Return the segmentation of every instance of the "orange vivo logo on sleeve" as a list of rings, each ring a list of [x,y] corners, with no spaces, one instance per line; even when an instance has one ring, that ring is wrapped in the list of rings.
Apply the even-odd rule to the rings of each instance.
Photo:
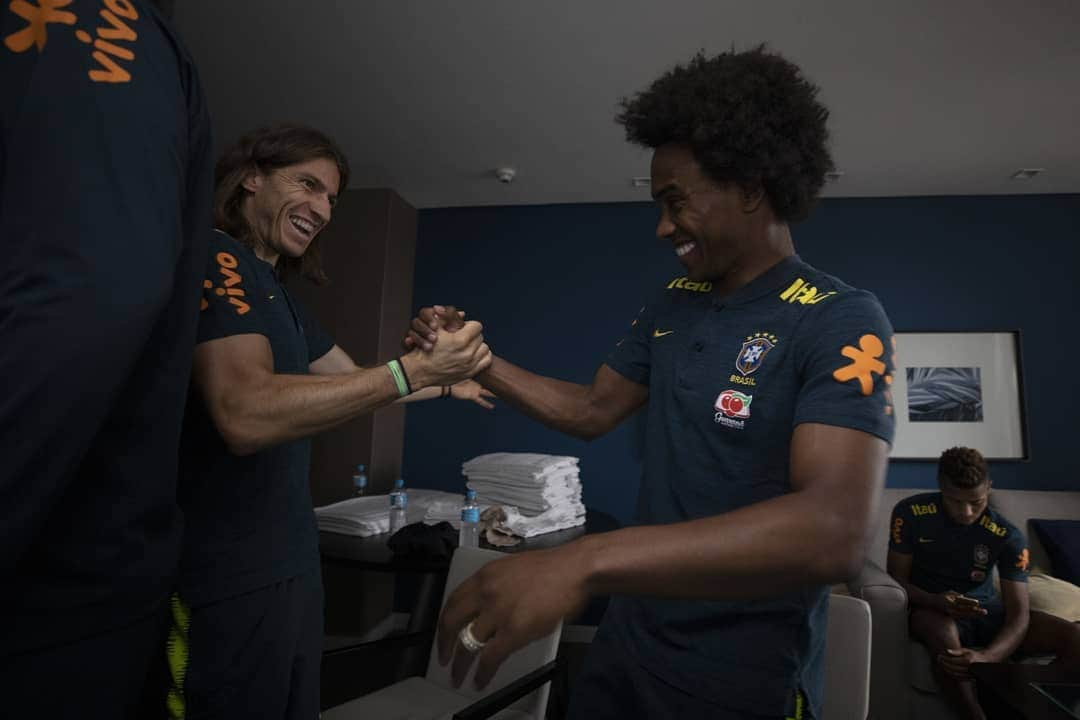
[[[8,7],[12,13],[27,21],[26,27],[6,37],[4,43],[12,52],[21,53],[35,45],[39,53],[43,51],[47,42],[47,26],[52,23],[59,23],[65,25],[74,25],[78,19],[74,13],[60,9],[70,4],[73,0],[38,0],[36,5],[24,0],[13,0]]]
[[[896,517],[894,520],[892,530],[892,538],[893,544],[900,545],[902,540],[902,530],[904,522],[902,518]]]
[[[1018,557],[1015,566],[1022,571],[1027,572],[1030,562],[1029,550],[1025,548]]]
[[[227,252],[220,252],[214,257],[218,264],[218,270],[223,279],[220,286],[215,286],[211,279],[203,280],[203,287],[207,290],[212,290],[215,296],[226,298],[229,303],[234,306],[236,314],[243,315],[249,312],[251,308],[244,299],[246,294],[242,286],[243,278],[236,270],[238,263],[235,257]],[[205,310],[210,306],[205,296],[201,302],[200,310]]]
[[[848,345],[842,348],[841,355],[850,360],[848,364],[834,371],[833,378],[842,384],[852,380],[857,380],[862,394],[868,396],[872,394],[874,385],[874,375],[886,376],[887,365],[881,359],[884,352],[884,346],[882,342],[876,335],[866,334],[859,339],[859,348]]]
[[[90,57],[94,64],[88,71],[89,80],[98,83],[126,83],[131,81],[131,69],[123,64],[136,61],[133,46],[138,36],[130,24],[140,18],[138,12],[129,0],[103,0],[98,19],[93,21],[98,26],[76,27],[74,34],[77,40],[91,47]],[[39,55],[47,48],[49,25],[76,26],[81,22],[74,12],[63,9],[71,4],[72,0],[12,0],[8,9],[28,23],[25,27],[4,38],[4,45],[13,53],[22,53],[35,46]]]

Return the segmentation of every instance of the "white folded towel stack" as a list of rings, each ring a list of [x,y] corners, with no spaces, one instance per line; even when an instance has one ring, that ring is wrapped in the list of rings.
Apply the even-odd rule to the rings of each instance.
[[[490,453],[473,458],[462,465],[468,487],[476,491],[481,505],[502,505],[508,508],[509,519],[507,525],[515,534],[527,537],[582,525],[585,521],[585,508],[581,499],[582,487],[579,475],[579,459],[575,457],[530,453]],[[514,507],[519,512],[510,512]]]
[[[349,499],[314,509],[319,530],[365,537],[389,532],[389,495],[383,494]],[[406,515],[409,523],[422,522],[434,524],[443,519],[450,519],[460,514],[461,495],[428,489],[407,488],[409,498]],[[439,512],[445,512],[449,517],[442,517]],[[435,513],[432,508],[439,508]]]
[[[389,502],[388,495],[372,495],[345,500],[329,505],[315,508],[318,528],[322,530],[363,537],[389,532]]]

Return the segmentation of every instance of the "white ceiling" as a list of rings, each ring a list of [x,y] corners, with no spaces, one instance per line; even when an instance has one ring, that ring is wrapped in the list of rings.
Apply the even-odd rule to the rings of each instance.
[[[632,176],[648,175],[649,154],[628,144],[613,119],[618,99],[642,89],[658,74],[700,50],[745,49],[763,41],[796,62],[820,85],[831,114],[834,158],[845,175],[826,190],[830,196],[870,196],[1080,192],[1080,0],[761,0],[739,3],[715,0],[538,0],[338,0],[185,0],[176,4],[175,19],[200,68],[220,145],[254,127],[284,120],[320,127],[341,142],[353,167],[352,187],[392,187],[416,207],[647,200],[649,189],[631,187]],[[517,179],[507,186],[495,181],[493,169],[508,165],[517,168]],[[1047,169],[1029,182],[1008,179],[1022,166]]]

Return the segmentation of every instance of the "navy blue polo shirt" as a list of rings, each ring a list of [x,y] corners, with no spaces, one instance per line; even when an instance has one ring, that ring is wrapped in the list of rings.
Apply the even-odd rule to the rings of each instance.
[[[791,436],[798,423],[819,423],[861,430],[891,442],[895,426],[886,377],[892,373],[892,328],[878,301],[868,292],[857,290],[791,256],[726,298],[715,295],[710,284],[675,279],[638,314],[629,334],[619,342],[606,363],[618,373],[649,389],[644,467],[636,515],[642,524],[663,524],[717,515],[788,493]],[[653,673],[682,690],[734,709],[778,717],[789,711],[796,688],[806,692],[814,715],[820,716],[822,659],[827,605],[827,587],[814,587],[759,601],[704,601],[631,596],[614,598],[604,622],[617,626],[630,652]]]
[[[243,457],[230,453],[214,424],[199,393],[193,391],[185,421],[181,463],[180,501],[185,517],[185,534],[180,583],[181,595],[192,606],[213,602],[293,577],[318,567],[318,537],[309,488],[310,441],[306,439],[285,442]],[[330,351],[334,344],[278,280],[274,268],[227,234],[216,230],[211,242],[198,329],[198,343],[236,335],[261,334],[270,341],[275,374],[308,374],[310,364]]]
[[[992,583],[992,568],[997,567],[1000,579],[1016,582],[1027,582],[1029,553],[1023,533],[989,506],[972,525],[964,525],[954,522],[945,510],[940,492],[915,495],[902,500],[894,507],[890,527],[889,550],[912,557],[911,583],[927,592],[940,593],[951,590],[987,602],[994,600],[997,594]]]
[[[199,288],[211,224],[213,154],[208,113],[196,69],[182,42],[148,2],[5,2],[0,10],[0,373],[0,446],[4,450],[0,470],[0,657],[67,643],[132,625],[156,611],[173,587],[181,529],[176,503],[176,462],[196,331]]]

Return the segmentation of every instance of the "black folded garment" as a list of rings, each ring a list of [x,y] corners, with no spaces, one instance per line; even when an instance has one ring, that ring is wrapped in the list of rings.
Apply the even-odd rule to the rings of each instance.
[[[402,528],[389,538],[388,546],[395,555],[436,559],[449,559],[458,543],[458,531],[448,522],[442,521],[434,525],[427,525],[423,523],[413,523]]]

